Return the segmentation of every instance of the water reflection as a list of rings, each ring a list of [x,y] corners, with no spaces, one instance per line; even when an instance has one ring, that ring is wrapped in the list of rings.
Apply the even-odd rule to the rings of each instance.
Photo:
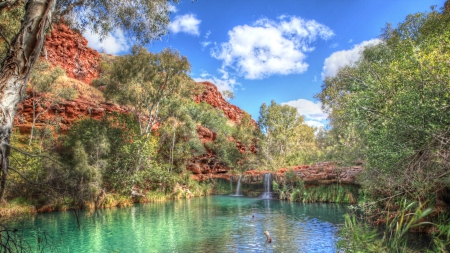
[[[212,196],[162,203],[138,205],[128,208],[98,210],[89,214],[85,213],[81,215],[82,228],[80,231],[71,212],[43,214],[21,222],[16,222],[14,226],[27,228],[26,237],[32,243],[36,241],[37,229],[53,236],[52,246],[58,251],[73,252],[225,252],[336,252],[336,247],[338,224],[343,222],[342,216],[346,211],[345,206],[333,204],[306,204],[251,198],[235,198],[227,196]],[[266,243],[265,230],[269,231],[272,237],[272,244]]]

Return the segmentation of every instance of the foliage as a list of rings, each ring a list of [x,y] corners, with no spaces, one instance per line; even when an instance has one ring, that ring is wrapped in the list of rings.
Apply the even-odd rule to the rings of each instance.
[[[89,29],[99,34],[101,38],[105,38],[108,34],[116,29],[118,29],[125,33],[126,37],[131,37],[141,44],[146,44],[153,40],[157,39],[166,34],[166,28],[169,23],[170,6],[170,2],[178,3],[178,0],[141,0],[133,2],[123,1],[106,2],[97,0],[92,1],[58,0],[55,12],[56,19],[65,18],[65,22],[69,23],[72,27],[81,31]]]
[[[16,131],[12,137],[11,142],[14,148],[12,149],[10,166],[12,171],[9,178],[10,180],[8,189],[6,195],[10,200],[19,197],[33,204],[39,206],[56,199],[56,194],[59,190],[64,191],[64,187],[59,187],[64,185],[65,176],[61,169],[57,155],[51,152],[51,147],[55,146],[55,141],[52,137],[53,133],[50,129],[46,128],[38,132],[46,133],[41,137],[37,138],[30,144],[26,141],[25,137],[21,137]],[[40,199],[42,195],[46,195],[46,199]]]
[[[305,124],[304,118],[297,112],[296,108],[285,105],[279,105],[274,101],[268,106],[264,103],[260,109],[260,116],[258,121],[258,125],[262,133],[259,144],[260,155],[264,165],[273,170],[291,165],[295,165],[309,163],[314,160],[314,155],[317,150],[315,143],[314,130],[313,128]]]
[[[306,203],[317,202],[340,203],[355,203],[357,199],[357,188],[353,186],[338,185],[329,185],[311,186],[306,188],[303,181],[299,180],[296,186],[288,185],[284,184],[282,188],[279,187],[278,192],[280,196],[280,199],[285,199],[296,202],[301,202]]]
[[[375,253],[380,252],[389,252],[389,250],[383,245],[382,240],[379,239],[378,231],[374,228],[369,227],[369,225],[363,223],[359,223],[355,215],[345,214],[344,217],[345,221],[340,233],[342,237],[338,242],[338,247],[345,252],[353,252],[357,253],[361,252]]]
[[[318,95],[325,107],[330,109],[331,123],[337,136],[343,138],[343,144],[358,152],[356,158],[364,160],[367,168],[359,179],[367,191],[373,196],[386,197],[401,194],[408,194],[411,199],[422,200],[449,185],[449,149],[448,144],[450,129],[448,99],[450,95],[447,82],[450,78],[449,64],[450,50],[450,14],[433,11],[429,13],[421,13],[410,15],[395,29],[390,26],[386,27],[382,36],[383,42],[375,46],[365,47],[361,59],[353,65],[342,68],[335,77],[327,78],[323,85],[323,91]]]
[[[35,132],[35,126],[40,116],[49,110],[57,103],[61,102],[61,99],[69,100],[74,98],[76,90],[71,87],[57,87],[55,84],[58,78],[65,75],[65,70],[58,66],[52,68],[49,63],[40,59],[37,62],[31,74],[30,80],[28,84],[31,85],[32,91],[33,118],[29,142],[32,143]],[[37,92],[41,92],[40,97],[37,96]]]
[[[190,69],[190,65],[186,57],[182,56],[177,52],[167,48],[160,53],[155,54],[148,52],[145,48],[135,47],[132,48],[132,54],[120,57],[114,61],[109,78],[106,83],[105,94],[106,98],[130,107],[139,123],[140,130],[140,134],[148,136],[155,124],[162,121],[161,115],[167,115],[171,108],[170,102],[173,101],[172,98],[177,96],[184,97],[190,97],[194,82],[186,74]]]
[[[73,95],[74,91],[65,91],[61,89],[56,89],[59,87],[55,87],[56,81],[60,76],[66,75],[65,70],[60,67],[61,66],[52,67],[50,63],[40,58],[36,63],[32,71],[30,78],[29,84],[33,90],[38,92],[45,93],[50,93],[55,99],[59,99],[61,97],[67,100],[71,100],[75,97]]]
[[[11,7],[5,10],[0,10],[0,64],[6,56],[7,51],[9,48],[9,44],[14,35],[17,34],[20,29],[21,24],[20,21],[25,13],[25,9],[23,4]]]
[[[408,203],[405,198],[401,203],[398,210],[394,212],[387,212],[385,220],[386,222],[385,230],[382,234],[379,230],[370,227],[365,223],[363,223],[357,219],[355,214],[347,214],[344,216],[345,220],[344,226],[340,233],[344,237],[337,243],[341,250],[351,252],[415,252],[422,249],[413,249],[408,243],[408,234],[415,228],[433,225],[429,222],[425,222],[424,218],[431,214],[432,208],[427,208],[425,203],[421,204],[414,202]],[[446,252],[444,243],[436,236],[433,241],[440,243],[435,245],[435,252]],[[438,246],[444,246],[443,251],[439,250]]]
[[[255,123],[251,117],[248,113],[244,113],[244,115],[241,120],[240,123],[236,125],[236,130],[233,136],[237,143],[241,144],[241,150],[240,148],[241,156],[237,163],[236,168],[241,172],[252,169],[255,169],[260,163],[256,154],[255,153],[258,137],[261,134]]]

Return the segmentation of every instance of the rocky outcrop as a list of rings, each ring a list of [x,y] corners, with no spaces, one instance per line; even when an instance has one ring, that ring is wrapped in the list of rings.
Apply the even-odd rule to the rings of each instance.
[[[54,26],[50,34],[46,37],[45,44],[46,53],[43,53],[54,66],[58,65],[66,71],[68,77],[76,79],[87,84],[99,76],[99,66],[102,56],[96,51],[87,46],[88,42],[81,34],[72,30],[65,24],[59,24]],[[56,103],[48,102],[45,108],[39,108],[38,112],[44,111],[35,124],[38,129],[49,125],[58,126],[62,132],[66,132],[75,121],[85,117],[91,117],[99,120],[106,112],[111,112],[128,113],[127,109],[108,103],[102,103],[86,97],[81,93],[79,98],[69,101],[65,101]],[[203,180],[211,178],[229,178],[225,175],[230,169],[219,160],[214,152],[207,148],[207,154],[191,159],[187,166],[187,170],[192,171],[197,180]],[[204,92],[194,98],[196,102],[205,102],[211,105],[215,108],[222,110],[229,120],[235,123],[239,123],[246,113],[238,107],[225,100],[222,95],[214,84],[207,82],[197,83],[204,86]],[[22,134],[28,134],[31,130],[33,119],[33,98],[29,98],[22,102],[18,109],[15,120],[15,126],[18,127]],[[214,132],[202,126],[197,126],[197,133],[204,145],[215,140],[217,136]],[[240,143],[236,141],[236,146],[243,154],[246,148]],[[250,148],[252,153],[256,153],[255,144]],[[47,95],[38,93],[36,99]],[[107,59],[111,60],[113,56],[107,55]]]
[[[188,163],[186,167],[187,170],[193,172],[193,178],[199,181],[207,180],[214,177],[213,175],[221,174],[226,173],[230,170],[224,163],[219,160],[212,150],[209,149],[205,144],[212,142],[217,138],[217,134],[205,127],[198,125],[197,128],[197,133],[202,143],[205,147],[208,152],[204,155],[192,158]]]
[[[224,174],[228,172],[232,168],[229,168],[217,158],[213,151],[207,148],[207,154],[199,157],[196,157],[190,160],[187,166],[187,170],[193,172],[193,178],[200,181],[207,180],[213,178],[222,178],[229,179],[229,176]],[[196,103],[205,102],[211,105],[215,108],[222,110],[229,120],[233,121],[235,123],[239,123],[246,113],[243,110],[236,106],[231,104],[225,100],[215,85],[209,82],[199,82],[198,85],[203,85],[205,88],[204,92],[197,96],[195,99]],[[204,126],[197,126],[197,132],[203,144],[214,141],[218,135]],[[240,143],[236,141],[231,137],[228,139],[235,142],[238,150],[242,153],[246,152],[246,148]],[[257,151],[255,145],[250,146],[250,152],[256,153]],[[254,123],[256,127],[256,122],[254,122]]]
[[[62,101],[58,103],[52,103],[51,100],[47,100],[44,107],[38,107],[36,114],[43,113],[37,118],[36,127],[40,128],[47,125],[53,126],[57,125],[62,132],[66,132],[74,122],[85,117],[91,117],[96,119],[100,119],[108,112],[128,113],[129,111],[117,105],[109,103],[98,103],[94,101],[83,99],[76,99],[69,101]],[[31,94],[31,90],[28,90],[29,98],[20,103],[18,107],[18,111],[15,118],[14,126],[19,128],[21,134],[25,134],[30,133],[33,120],[33,101],[41,99],[42,96],[47,96],[47,94],[38,93],[33,97]]]
[[[205,102],[211,105],[215,108],[221,109],[228,118],[236,123],[240,123],[241,120],[245,113],[243,110],[236,106],[231,104],[223,98],[221,93],[213,83],[207,82],[201,82],[197,83],[205,86],[205,91],[201,94],[196,97],[195,100],[197,103],[201,102]]]
[[[323,185],[336,183],[347,184],[353,184],[357,185],[359,184],[355,176],[362,170],[362,166],[342,167],[338,167],[332,162],[323,162],[312,165],[307,165],[295,166],[291,169],[283,168],[275,172],[251,170],[243,173],[242,182],[245,183],[261,183],[265,173],[272,173],[276,182],[281,183],[286,179],[286,173],[291,171],[307,185]],[[233,179],[237,179],[238,175],[232,175]]]
[[[99,76],[99,65],[101,58],[100,54],[95,50],[92,49],[87,46],[88,42],[82,35],[70,29],[64,24],[59,24],[54,26],[53,30],[51,32],[46,38],[45,42],[46,56],[51,64],[61,66],[66,72],[68,76],[84,82],[90,84],[92,80]]]

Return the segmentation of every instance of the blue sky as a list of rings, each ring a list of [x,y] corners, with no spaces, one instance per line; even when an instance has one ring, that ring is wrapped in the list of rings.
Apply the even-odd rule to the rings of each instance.
[[[333,76],[339,67],[357,60],[364,45],[379,43],[378,37],[387,22],[395,26],[409,14],[431,10],[430,6],[435,5],[440,9],[446,0],[302,0],[198,0],[194,2],[187,0],[180,0],[179,4],[173,6],[169,28],[170,34],[148,46],[149,51],[158,52],[167,47],[178,50],[181,54],[187,56],[191,64],[191,77],[198,81],[208,80],[216,84],[220,90],[232,90],[236,98],[229,101],[251,114],[254,119],[258,118],[260,105],[274,100],[279,104],[288,104],[297,108],[300,114],[304,115],[308,124],[316,126],[326,125],[326,115],[320,108],[320,103],[313,98],[314,94],[320,93],[323,76]],[[98,40],[98,36],[85,32],[85,36],[93,48],[117,55],[128,53],[132,44],[119,32],[114,33],[101,44]]]

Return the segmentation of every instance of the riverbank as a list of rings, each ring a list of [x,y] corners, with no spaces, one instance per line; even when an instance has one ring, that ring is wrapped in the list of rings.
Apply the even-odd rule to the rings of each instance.
[[[211,195],[230,195],[235,194],[237,182],[239,175],[231,175],[228,180],[221,178],[208,180],[208,182],[196,183],[189,186],[177,184],[170,193],[166,193],[159,191],[149,191],[144,193],[132,195],[122,195],[115,193],[109,193],[104,191],[99,194],[95,201],[85,201],[74,206],[72,199],[65,197],[58,198],[51,202],[39,205],[40,204],[19,197],[3,203],[0,207],[0,218],[24,215],[29,215],[37,213],[60,212],[77,209],[91,210],[118,207],[128,207],[138,203],[164,202],[169,200],[180,199]],[[284,172],[276,177],[270,187],[274,193],[273,197],[277,199],[286,200],[294,202],[317,202],[336,203],[355,204],[358,199],[358,192],[359,186],[355,185],[339,184],[314,185],[310,184],[290,185],[285,183],[286,178]],[[250,174],[245,174],[242,178],[242,195],[249,197],[258,197],[264,192],[264,184],[263,175],[268,173],[258,173],[253,172]]]

